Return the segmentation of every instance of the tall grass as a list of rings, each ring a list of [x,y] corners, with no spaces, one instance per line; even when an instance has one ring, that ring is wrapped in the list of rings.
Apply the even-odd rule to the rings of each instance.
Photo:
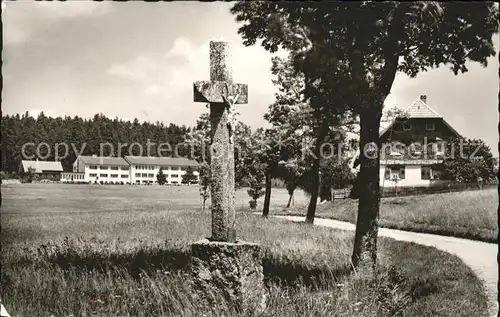
[[[498,196],[495,190],[489,188],[488,190],[463,192],[387,198],[381,199],[379,224],[383,227],[453,236],[495,243],[498,235],[497,218],[496,210],[498,205]],[[335,219],[355,223],[357,218],[357,200],[345,199],[322,205],[318,205],[316,216]],[[286,211],[281,208],[275,208],[274,212],[281,213],[305,215],[305,205],[298,205]]]
[[[42,187],[31,185],[10,188],[3,196],[2,211],[1,297],[11,316],[256,316],[255,310],[249,309],[243,312],[233,312],[223,306],[211,311],[200,304],[188,273],[190,243],[209,236],[210,214],[196,210],[189,194],[170,189],[121,187],[121,191],[106,187],[50,186]],[[435,249],[380,238],[379,253],[379,278],[375,281],[363,276],[349,274],[353,238],[352,233],[271,219],[266,220],[240,212],[237,223],[238,239],[257,242],[262,246],[264,272],[269,293],[268,307],[262,316],[485,316],[487,308],[487,301],[481,281],[458,258]]]

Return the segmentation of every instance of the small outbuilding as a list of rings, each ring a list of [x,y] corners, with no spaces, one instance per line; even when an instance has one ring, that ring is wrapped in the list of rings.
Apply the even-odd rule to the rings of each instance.
[[[63,168],[61,162],[57,161],[50,161],[28,160],[22,160],[21,165],[21,172],[27,173],[30,169],[33,169],[35,175],[40,179],[47,179],[55,181],[59,181],[61,177],[61,173],[63,172]]]

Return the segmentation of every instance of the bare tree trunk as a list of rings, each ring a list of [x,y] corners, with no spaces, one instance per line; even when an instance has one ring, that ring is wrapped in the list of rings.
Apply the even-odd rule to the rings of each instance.
[[[305,222],[313,225],[317,205],[317,201],[319,192],[319,181],[320,159],[320,151],[321,145],[327,134],[328,130],[328,126],[326,125],[321,127],[318,136],[315,147],[313,153],[315,157],[313,160],[313,165],[311,170],[312,180],[311,199],[308,208]]]
[[[269,169],[266,173],[265,180],[265,195],[264,199],[263,212],[262,216],[267,218],[269,214],[270,203],[272,184],[271,180],[272,180],[271,176],[271,172]]]
[[[286,208],[289,208],[293,197],[293,193],[294,195],[293,190],[289,197],[288,204],[287,202]]]
[[[355,238],[352,261],[355,268],[365,268],[373,272],[376,268],[379,209],[380,204],[379,167],[380,163],[379,152],[380,147],[379,132],[381,113],[381,109],[379,114],[374,114],[365,112],[360,115],[360,146],[361,152],[360,159],[361,165],[357,187],[359,198],[358,213]],[[372,153],[367,150],[370,144],[376,146],[376,152]]]

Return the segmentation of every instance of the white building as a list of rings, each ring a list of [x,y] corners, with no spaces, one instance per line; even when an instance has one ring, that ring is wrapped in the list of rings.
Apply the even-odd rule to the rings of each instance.
[[[447,149],[447,141],[453,138],[462,138],[462,136],[445,121],[443,117],[427,105],[427,97],[423,95],[415,101],[405,110],[407,116],[403,118],[398,118],[390,125],[380,133],[380,138],[383,145],[380,163],[380,187],[426,187],[445,184],[449,182],[439,179],[443,169],[442,163]]]
[[[198,172],[196,171],[198,167],[198,163],[195,161],[183,158],[153,157],[131,156],[125,156],[125,159],[130,166],[130,182],[133,184],[157,184],[157,175],[161,169],[166,177],[166,184],[181,184],[182,180],[182,176],[186,173],[187,168],[190,167],[194,170],[193,174],[198,178]]]
[[[107,184],[130,184],[130,168],[128,162],[122,158],[87,156],[79,156],[73,164],[73,173],[83,173],[85,182]]]

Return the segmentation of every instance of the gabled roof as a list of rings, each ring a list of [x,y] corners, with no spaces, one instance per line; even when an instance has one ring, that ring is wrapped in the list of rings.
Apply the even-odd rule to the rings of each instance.
[[[34,169],[35,169],[35,173],[50,172],[62,172],[63,170],[61,162],[57,161],[47,161],[27,160],[22,160],[22,166],[24,171],[27,172],[30,167]]]
[[[198,163],[196,161],[183,158],[158,157],[132,156],[125,156],[125,160],[131,164],[138,165],[144,165],[167,166],[186,166],[197,167]]]
[[[455,134],[460,138],[462,137],[453,127],[444,120],[445,119],[430,107],[424,101],[419,98],[414,101],[404,112],[408,119],[419,118],[433,118],[442,119],[443,123]],[[380,137],[384,135],[388,130],[392,128],[396,120],[395,120],[379,133]]]
[[[405,111],[409,118],[443,118],[438,113],[431,108],[423,101],[420,99],[416,99]]]
[[[78,159],[82,161],[84,164],[89,165],[98,165],[119,166],[128,166],[129,164],[123,158],[119,157],[120,158],[111,157],[107,157],[87,156],[79,156]]]

